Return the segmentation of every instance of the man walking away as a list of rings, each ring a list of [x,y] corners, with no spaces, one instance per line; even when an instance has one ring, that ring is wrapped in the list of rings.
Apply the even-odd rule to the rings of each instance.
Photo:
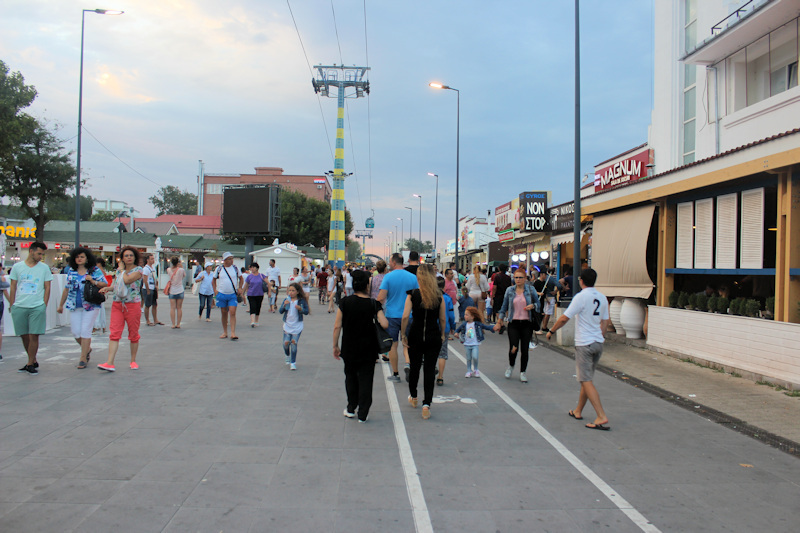
[[[391,337],[393,342],[389,354],[390,363],[393,375],[386,379],[395,382],[400,382],[398,367],[398,342],[403,314],[408,291],[418,288],[417,277],[403,268],[403,258],[401,254],[395,253],[390,258],[391,271],[385,275],[381,284],[378,300],[384,307],[384,312],[389,323],[387,331]]]
[[[144,312],[147,326],[164,325],[157,318],[157,309],[158,285],[156,279],[156,269],[154,265],[155,261],[153,254],[146,254],[145,259],[146,263],[142,271],[144,281],[142,285],[142,297],[145,309]],[[152,309],[152,323],[149,317]]]
[[[582,421],[582,412],[587,400],[591,403],[596,413],[595,421],[584,426],[590,429],[609,430],[608,419],[600,401],[599,395],[593,383],[594,372],[603,350],[604,334],[610,321],[607,298],[594,288],[598,274],[592,269],[588,268],[581,271],[579,280],[581,291],[574,296],[568,308],[547,334],[547,339],[571,319],[575,317],[576,376],[581,385],[577,407],[569,412],[569,416]]]
[[[41,261],[47,248],[45,244],[39,241],[31,243],[26,261],[13,265],[10,275],[9,306],[16,334],[20,336],[28,357],[27,364],[17,371],[33,375],[38,375],[37,355],[39,344],[39,336],[45,333],[46,325],[46,308],[49,298],[53,276],[50,269]]]

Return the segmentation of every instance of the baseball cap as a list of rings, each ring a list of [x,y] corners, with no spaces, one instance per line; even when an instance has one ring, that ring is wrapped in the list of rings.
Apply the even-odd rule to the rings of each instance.
[[[213,266],[214,265],[213,262],[206,262],[204,266],[205,267]]]
[[[222,256],[222,260],[224,260],[230,257],[233,257],[233,254],[229,252],[224,252]]]

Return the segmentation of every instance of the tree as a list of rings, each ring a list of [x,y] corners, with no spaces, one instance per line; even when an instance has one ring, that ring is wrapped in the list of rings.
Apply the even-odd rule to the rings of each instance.
[[[329,246],[330,219],[331,207],[329,203],[309,197],[299,192],[282,190],[280,194],[281,210],[281,230],[280,241],[285,242],[290,242],[301,246],[309,243],[318,248]],[[353,225],[349,211],[345,210],[345,238],[352,232]]]
[[[355,240],[351,240],[347,243],[346,250],[346,261],[350,262],[360,260],[362,251],[361,246],[359,242]]]
[[[53,199],[47,202],[46,209],[50,220],[74,220],[75,216],[75,195],[68,195],[63,198]],[[81,196],[80,207],[80,217],[82,221],[87,221],[91,219],[93,207],[93,198],[90,196]]]
[[[10,70],[4,62],[0,61],[0,173],[4,174],[10,172],[14,165],[15,159],[23,140],[33,132],[36,120],[21,111],[31,105],[38,94],[34,86],[25,85],[23,76],[18,72],[10,73]]]
[[[92,214],[89,220],[92,221],[114,221],[117,217],[117,213],[112,211],[99,211]]]
[[[405,239],[405,249],[413,251],[423,254],[429,253],[433,251],[433,246],[431,241],[427,241],[423,244],[417,239],[413,238]]]
[[[197,195],[186,190],[181,190],[177,187],[170,185],[158,189],[157,195],[150,197],[150,201],[157,211],[157,217],[165,214],[182,215],[196,214],[197,210]]]
[[[73,187],[75,183],[76,170],[64,148],[61,140],[37,122],[33,132],[29,133],[15,151],[12,165],[0,172],[0,189],[25,211],[28,216],[35,220],[37,236],[42,236],[46,222],[52,218],[45,207],[49,202],[66,198],[66,190]]]

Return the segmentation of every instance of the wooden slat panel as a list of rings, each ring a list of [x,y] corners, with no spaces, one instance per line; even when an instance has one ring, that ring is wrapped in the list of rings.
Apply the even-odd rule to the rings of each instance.
[[[764,188],[741,192],[740,248],[740,268],[763,268],[764,232]]]
[[[713,199],[709,199],[699,200],[695,202],[695,211],[694,268],[713,268],[713,243],[714,235],[713,212]]]
[[[716,232],[715,249],[716,253],[715,262],[715,268],[720,269],[736,269],[737,239],[738,197],[736,193],[717,197],[716,226]]]
[[[676,268],[693,268],[693,254],[694,234],[693,230],[694,220],[694,210],[692,201],[677,205],[677,226],[676,249]]]

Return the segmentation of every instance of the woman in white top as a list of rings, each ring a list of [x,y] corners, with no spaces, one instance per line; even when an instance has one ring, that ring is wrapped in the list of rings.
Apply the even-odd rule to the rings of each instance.
[[[182,306],[185,292],[184,283],[186,276],[186,272],[182,265],[182,261],[176,256],[171,259],[171,266],[166,270],[170,277],[167,287],[170,304],[170,317],[172,324],[172,329],[180,329],[182,317]]]
[[[473,269],[473,273],[469,275],[466,280],[466,286],[469,293],[469,297],[475,301],[482,315],[485,314],[486,300],[489,289],[488,278],[482,273],[479,265],[475,265]]]

